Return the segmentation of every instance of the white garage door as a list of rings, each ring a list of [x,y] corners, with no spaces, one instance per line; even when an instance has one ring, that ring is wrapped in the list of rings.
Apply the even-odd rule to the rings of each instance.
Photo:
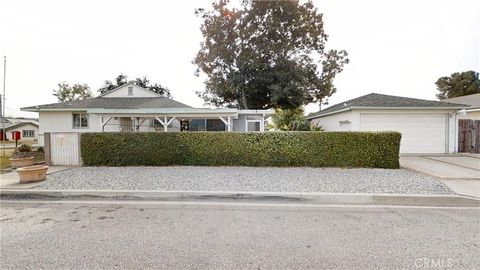
[[[417,115],[419,114],[412,115],[386,114],[361,114],[360,129],[363,131],[397,131],[402,133],[400,152],[403,153],[446,153],[446,114]]]

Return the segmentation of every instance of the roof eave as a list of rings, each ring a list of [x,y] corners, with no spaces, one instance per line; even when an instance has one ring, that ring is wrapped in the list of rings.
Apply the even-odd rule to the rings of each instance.
[[[85,111],[88,109],[86,108],[33,108],[30,107],[26,108],[21,108],[21,111],[34,112],[54,112],[71,111]]]
[[[458,105],[460,106],[455,106],[435,107],[430,107],[426,106],[420,107],[379,107],[359,106],[352,106],[351,109],[357,109],[362,110],[366,109],[381,110],[427,110],[454,110],[466,108],[468,107],[464,106]]]
[[[467,108],[469,107],[464,106],[459,106],[437,107],[379,107],[359,106],[351,106],[351,107],[340,109],[342,110],[337,110],[322,114],[320,114],[313,116],[307,116],[308,121],[309,120],[322,117],[339,113],[351,110],[457,110]]]
[[[238,110],[236,109],[219,109],[197,108],[151,108],[129,109],[110,109],[92,108],[87,109],[87,113],[102,114],[169,114],[182,113],[180,114],[189,113],[217,114],[219,113],[228,114],[237,114]]]
[[[348,107],[337,110],[333,110],[335,111],[328,112],[321,114],[310,116],[306,116],[307,120],[309,120],[326,116],[343,112],[350,111],[351,109],[351,107]]]

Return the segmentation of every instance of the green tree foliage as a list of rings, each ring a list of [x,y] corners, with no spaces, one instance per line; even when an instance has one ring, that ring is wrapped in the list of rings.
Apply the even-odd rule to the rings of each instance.
[[[101,94],[104,94],[120,86],[124,85],[128,83],[133,83],[139,86],[150,90],[156,93],[167,97],[171,97],[170,90],[157,83],[151,84],[149,80],[145,76],[141,78],[137,78],[133,80],[128,80],[128,75],[121,74],[116,77],[114,82],[107,80],[103,83],[105,84],[97,91]]]
[[[75,84],[72,86],[65,82],[62,82],[58,84],[58,89],[54,89],[53,91],[53,95],[57,97],[59,102],[67,102],[77,100],[82,100],[94,97],[88,85],[86,84]]]
[[[467,72],[455,73],[452,74],[448,77],[442,77],[438,79],[435,83],[439,92],[436,97],[441,100],[444,99],[462,96],[473,94],[480,93],[480,84],[479,73],[474,71],[465,71]]]
[[[277,109],[274,115],[272,117],[275,130],[288,131],[321,131],[321,128],[314,125],[309,122],[304,115],[304,110],[300,107],[292,109]]]
[[[201,31],[204,37],[199,51],[193,62],[197,65],[197,76],[201,71],[208,76],[205,91],[196,93],[208,104],[219,106],[237,107],[243,109],[285,108],[292,109],[313,102],[321,101],[330,96],[336,91],[333,80],[348,62],[346,50],[327,50],[325,46],[328,36],[324,31],[322,14],[309,2],[301,4],[296,0],[280,1],[254,1],[244,1],[240,9],[229,8],[225,1],[212,4],[213,10],[196,9],[196,14],[202,18]]]

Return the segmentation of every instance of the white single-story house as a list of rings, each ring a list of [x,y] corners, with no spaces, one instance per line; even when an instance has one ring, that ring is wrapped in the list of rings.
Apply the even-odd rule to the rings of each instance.
[[[425,100],[372,93],[334,105],[306,116],[312,123],[322,127],[326,131],[399,131],[402,135],[400,153],[456,153],[457,141],[457,119],[459,112],[467,106],[461,104],[445,102]]]
[[[128,83],[95,98],[83,100],[34,106],[22,108],[23,111],[39,112],[39,145],[44,145],[43,134],[48,133],[73,133],[96,132],[138,132],[155,131],[160,132],[183,131],[255,131],[264,132],[265,120],[273,114],[274,110],[243,110],[232,108],[195,108],[155,93],[132,83]]]
[[[6,138],[9,140],[13,140],[12,136],[12,132],[17,131],[19,131],[21,135],[21,140],[35,141],[38,140],[38,134],[39,128],[38,124],[31,122],[24,122],[20,123],[14,124],[6,128],[5,127]]]
[[[468,107],[463,110],[459,113],[459,119],[467,119],[480,120],[480,93],[476,93],[478,94],[474,94],[458,97],[441,100],[444,102],[446,102],[462,104],[468,105]]]
[[[38,135],[39,129],[38,120],[34,118],[18,118],[9,117],[5,118],[2,118],[0,128],[5,128],[5,136],[7,140],[12,140],[12,132],[17,131],[21,132],[21,140],[34,141],[38,140]]]

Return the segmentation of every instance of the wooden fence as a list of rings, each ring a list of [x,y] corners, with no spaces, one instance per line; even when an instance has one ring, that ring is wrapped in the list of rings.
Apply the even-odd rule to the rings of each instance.
[[[480,153],[480,120],[464,119],[460,119],[458,123],[458,152],[475,153]]]

